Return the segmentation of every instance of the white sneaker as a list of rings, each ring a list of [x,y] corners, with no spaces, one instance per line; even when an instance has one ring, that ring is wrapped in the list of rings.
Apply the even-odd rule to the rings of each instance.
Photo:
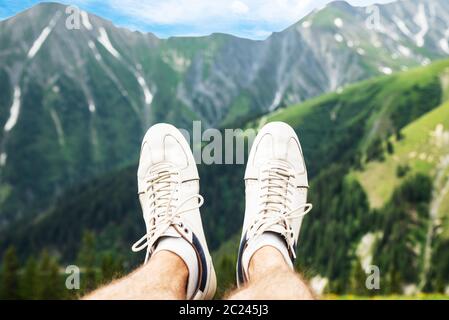
[[[138,187],[139,199],[142,207],[147,233],[133,245],[132,249],[135,253],[146,248],[145,264],[153,253],[163,250],[171,251],[182,258],[189,270],[189,276],[186,295],[187,299],[212,299],[216,289],[216,276],[205,238],[199,209],[204,202],[203,198],[199,193],[199,176],[193,156],[189,146],[182,133],[170,124],[157,124],[149,129],[143,140],[138,171]]]
[[[290,126],[281,122],[273,122],[264,126],[258,134],[251,149],[245,173],[246,201],[245,215],[237,265],[237,282],[239,287],[249,280],[248,271],[250,259],[257,250],[265,246],[272,246],[279,250],[284,257],[288,265],[292,268],[296,257],[296,247],[303,216],[311,210],[312,205],[306,203],[307,199],[308,181],[306,167],[298,137]]]

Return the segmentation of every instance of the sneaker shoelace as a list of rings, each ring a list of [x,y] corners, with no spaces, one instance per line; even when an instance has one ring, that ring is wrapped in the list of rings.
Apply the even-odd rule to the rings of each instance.
[[[204,198],[200,194],[195,194],[184,199],[181,203],[177,204],[178,200],[178,188],[181,183],[179,180],[179,173],[171,164],[163,163],[155,166],[147,180],[146,190],[143,192],[148,199],[145,220],[149,221],[150,226],[147,230],[146,234],[133,244],[132,251],[137,252],[147,248],[145,263],[147,262],[153,249],[153,246],[156,242],[171,226],[176,225],[182,228],[181,215],[192,210],[200,208],[204,202]],[[191,200],[196,198],[199,200],[198,204],[186,207],[185,205]]]
[[[291,219],[300,218],[309,213],[312,208],[312,204],[308,203],[299,206],[291,210],[291,205],[292,201],[289,196],[293,193],[290,188],[296,188],[296,185],[291,181],[295,179],[295,174],[289,164],[280,160],[273,160],[268,163],[266,167],[262,169],[261,173],[262,193],[260,197],[262,210],[256,216],[248,231],[248,239],[254,239],[276,226],[281,228],[281,234],[285,239],[294,258],[296,258],[296,254],[294,248],[295,239],[293,230],[291,226]]]

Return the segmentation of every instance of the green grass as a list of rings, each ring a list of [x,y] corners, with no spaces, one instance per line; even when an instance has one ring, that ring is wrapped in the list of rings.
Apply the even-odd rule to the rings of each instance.
[[[448,146],[442,141],[440,146],[432,135],[438,125],[443,125],[445,131],[449,129],[449,102],[447,102],[406,127],[402,130],[403,140],[397,141],[391,137],[395,152],[391,155],[387,155],[385,161],[381,162],[372,162],[368,163],[363,171],[354,173],[367,192],[372,206],[379,208],[389,199],[395,187],[399,184],[402,179],[397,177],[396,172],[399,165],[404,166],[410,166],[411,172],[427,174],[431,176],[435,176],[437,166],[441,157],[445,155],[449,152]]]
[[[335,99],[339,96],[335,93],[331,93],[312,99],[308,100],[303,103],[295,105],[279,111],[275,112],[263,120],[267,122],[278,121],[288,122],[291,126],[296,127],[300,125],[302,121],[302,119],[312,111],[313,111],[313,108]]]
[[[251,102],[248,96],[244,94],[241,94],[235,101],[230,108],[229,111],[226,116],[222,122],[222,127],[229,127],[239,119],[242,118],[246,117],[250,112],[250,106]]]

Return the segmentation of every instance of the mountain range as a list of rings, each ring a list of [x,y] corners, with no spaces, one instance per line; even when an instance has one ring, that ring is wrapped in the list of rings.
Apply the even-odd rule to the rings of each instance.
[[[409,0],[376,7],[372,12],[364,8],[353,7],[344,2],[336,2],[312,13],[294,25],[279,33],[275,33],[264,41],[253,41],[222,34],[214,34],[208,37],[159,39],[154,36],[115,27],[112,23],[83,11],[79,15],[79,29],[68,28],[67,7],[54,3],[38,5],[12,18],[0,22],[0,125],[4,128],[0,133],[0,220],[5,223],[24,215],[32,207],[41,208],[69,185],[74,185],[111,169],[121,167],[136,160],[140,140],[146,129],[153,123],[165,121],[190,129],[192,119],[200,119],[206,127],[237,126],[259,115],[332,91],[340,91],[346,84],[424,64],[447,55],[449,5],[443,0],[423,1]]]
[[[299,267],[313,283],[325,283],[329,292],[371,294],[364,289],[360,270],[372,264],[378,265],[382,271],[382,293],[412,293],[422,289],[444,292],[449,281],[447,250],[449,243],[447,168],[447,121],[449,60],[442,60],[428,66],[351,85],[340,93],[330,93],[267,115],[247,123],[248,127],[257,128],[268,121],[286,121],[299,133],[311,178],[310,199],[315,209],[304,219],[298,253]],[[131,254],[129,247],[137,235],[144,232],[136,191],[135,179],[136,165],[123,169],[112,171],[64,192],[56,202],[36,217],[12,225],[0,238],[0,248],[13,244],[24,258],[46,248],[63,262],[74,261],[80,248],[83,231],[89,230],[95,233],[98,253],[112,252],[125,256],[128,266],[140,264],[141,257]],[[243,174],[244,165],[200,165],[199,169],[201,178],[201,192],[207,201],[201,210],[208,242],[213,250],[220,283],[225,288],[233,283],[239,232],[243,218],[244,206]],[[322,128],[316,128],[316,123],[322,124]]]

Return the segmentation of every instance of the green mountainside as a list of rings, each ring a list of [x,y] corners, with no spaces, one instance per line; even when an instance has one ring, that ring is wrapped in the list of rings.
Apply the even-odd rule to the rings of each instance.
[[[426,64],[449,55],[446,20],[449,13],[449,3],[445,0],[407,0],[377,6],[382,14],[381,25],[366,26],[369,15],[365,7],[354,7],[343,1],[333,2],[313,12],[281,32],[276,32],[262,42],[221,34],[199,37],[175,37],[162,40],[150,33],[133,32],[95,15],[82,11],[78,28],[67,28],[66,5],[45,2],[0,22],[0,230],[8,229],[9,224],[24,218],[33,220],[29,213],[44,210],[69,188],[112,171],[122,169],[136,162],[141,138],[150,125],[162,121],[187,129],[191,128],[192,120],[201,120],[204,127],[238,127],[260,116],[329,92],[340,92],[346,85]],[[314,147],[312,170],[313,175],[331,159],[352,153],[351,136],[362,130],[358,125],[343,124],[337,107],[334,112],[340,130],[346,130],[325,157],[317,157],[324,152]],[[393,119],[394,123],[378,122],[392,130],[428,109],[435,101],[426,101],[407,117],[400,115]],[[429,81],[417,88],[420,92],[434,88]],[[311,127],[306,133],[311,135],[306,142],[314,139]],[[359,117],[365,117],[365,111],[358,110]],[[403,99],[402,108],[406,108],[407,98]],[[434,92],[431,99],[438,99],[438,93]],[[358,99],[370,98],[368,93]]]
[[[368,295],[383,293],[445,292],[449,277],[447,206],[447,158],[448,88],[449,60],[442,60],[428,66],[351,85],[343,90],[279,110],[247,123],[246,127],[259,127],[269,121],[285,121],[294,127],[301,140],[311,180],[309,195],[314,208],[304,221],[298,247],[298,267],[312,283],[326,283],[325,292]],[[46,249],[62,264],[74,263],[83,247],[83,235],[87,229],[95,235],[96,265],[100,265],[103,257],[114,252],[114,258],[126,262],[125,268],[131,268],[141,262],[142,257],[131,254],[129,246],[145,231],[136,194],[135,165],[122,170],[113,171],[63,193],[55,204],[44,210],[38,210],[32,215],[36,218],[19,221],[8,231],[0,235],[0,252],[14,244],[21,261]],[[202,212],[206,232],[214,257],[221,287],[225,288],[233,284],[238,239],[244,212],[243,166],[213,165],[200,165],[201,191],[206,200]],[[368,292],[364,286],[365,268],[372,264],[379,266],[382,280],[380,291]]]

